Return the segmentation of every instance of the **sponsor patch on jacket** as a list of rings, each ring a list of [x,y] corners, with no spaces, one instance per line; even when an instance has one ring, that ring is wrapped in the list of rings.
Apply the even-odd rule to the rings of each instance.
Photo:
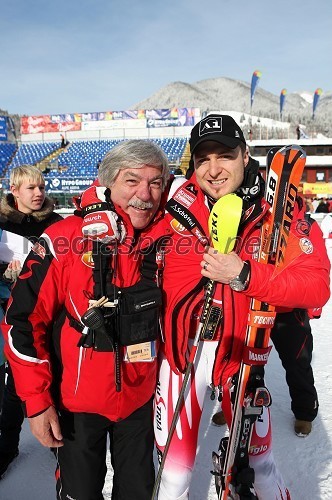
[[[174,201],[175,200],[183,205],[187,208],[191,208],[190,207],[194,202],[196,199],[196,197],[194,196],[189,192],[181,188],[181,189],[178,190],[174,197]]]
[[[185,188],[186,190],[191,192],[192,193],[196,196],[197,196],[198,192],[198,191],[194,184],[188,184]]]
[[[310,254],[313,253],[313,245],[311,241],[307,238],[301,238],[299,242],[301,250],[306,254]]]
[[[296,225],[296,230],[299,234],[300,235],[309,235],[310,231],[310,224],[308,221],[301,219],[303,220],[299,220]]]
[[[171,226],[174,231],[182,236],[188,236],[192,237],[193,235],[189,230],[184,227],[181,223],[174,218],[173,218],[170,223]]]
[[[92,255],[92,251],[88,251],[82,255],[81,259],[83,263],[84,264],[88,267],[93,268],[94,266],[93,258]]]
[[[37,242],[33,245],[32,250],[35,254],[36,254],[42,259],[44,259],[46,255],[46,249],[39,243]]]

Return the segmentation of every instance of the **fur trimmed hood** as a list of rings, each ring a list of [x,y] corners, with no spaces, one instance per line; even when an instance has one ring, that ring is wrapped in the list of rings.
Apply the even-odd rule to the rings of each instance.
[[[18,210],[15,206],[15,201],[14,196],[10,193],[5,196],[1,199],[0,208],[0,222],[9,222],[17,224],[21,224],[28,215],[33,218],[36,222],[40,222],[48,218],[52,213],[54,209],[54,204],[51,198],[46,197],[42,207],[40,210],[35,211],[31,214],[26,214]]]

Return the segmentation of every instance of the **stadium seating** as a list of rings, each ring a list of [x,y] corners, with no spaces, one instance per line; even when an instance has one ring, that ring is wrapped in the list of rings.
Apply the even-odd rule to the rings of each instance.
[[[6,173],[6,168],[8,164],[13,156],[16,150],[16,145],[12,143],[5,143],[1,144],[0,142],[0,177],[3,177]]]
[[[76,141],[70,144],[66,150],[60,150],[59,156],[50,162],[50,170],[44,175],[48,178],[58,177],[60,172],[61,176],[69,178],[77,178],[81,177],[90,178],[95,178],[97,174],[97,164],[102,160],[106,153],[122,140],[113,140]],[[19,149],[10,165],[9,170],[19,165],[26,164],[36,164],[53,152],[60,149],[60,143],[56,142],[50,143],[41,143],[23,144]],[[181,158],[187,142],[187,138],[165,138],[163,139],[153,139],[164,151],[167,156],[170,163],[175,163]]]
[[[60,143],[56,142],[49,143],[38,143],[24,144],[20,146],[17,152],[10,165],[10,169],[24,164],[34,165],[60,147]]]

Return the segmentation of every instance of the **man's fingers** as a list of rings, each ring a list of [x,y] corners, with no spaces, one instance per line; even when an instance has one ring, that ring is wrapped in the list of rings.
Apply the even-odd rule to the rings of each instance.
[[[58,418],[55,422],[55,420],[50,422],[51,430],[51,432],[57,442],[62,442],[63,437],[61,431],[61,430]]]
[[[62,435],[59,422],[58,416],[55,409],[51,406],[44,412],[34,417],[29,417],[29,422],[32,434],[36,437],[41,444],[46,447],[59,447],[63,446]]]

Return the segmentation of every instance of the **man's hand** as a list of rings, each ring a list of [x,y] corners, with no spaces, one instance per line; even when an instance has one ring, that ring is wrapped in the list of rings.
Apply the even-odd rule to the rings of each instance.
[[[231,252],[228,254],[223,254],[210,247],[204,255],[201,264],[202,269],[201,274],[206,277],[215,281],[225,284],[229,284],[230,281],[240,274],[244,264],[242,260],[235,252]]]
[[[82,232],[85,237],[97,241],[108,243],[115,240],[122,242],[126,236],[126,232],[123,224],[115,211],[110,210],[110,204],[105,195],[108,190],[104,187],[92,185],[81,196],[80,206],[84,214],[82,226]]]
[[[6,271],[4,272],[4,276],[7,280],[11,282],[15,282],[17,279],[20,273],[21,269],[21,264],[19,260],[12,260],[8,265]]]
[[[50,406],[46,411],[34,417],[30,417],[29,420],[30,428],[32,433],[38,440],[43,446],[51,448],[63,446],[62,436],[58,417],[57,413],[54,407]]]

